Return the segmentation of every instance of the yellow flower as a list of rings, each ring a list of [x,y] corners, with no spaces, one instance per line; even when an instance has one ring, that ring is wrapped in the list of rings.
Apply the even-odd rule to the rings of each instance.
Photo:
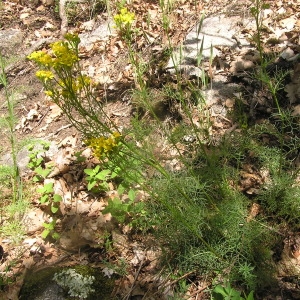
[[[135,18],[135,14],[130,12],[128,12],[127,8],[122,8],[120,11],[120,13],[114,16],[114,20],[116,24],[117,27],[122,30],[123,29],[129,26],[134,22]]]
[[[44,70],[40,70],[36,72],[36,76],[42,81],[45,82],[50,79],[50,80],[54,78],[54,74],[50,71]]]
[[[86,144],[90,146],[93,150],[95,156],[99,158],[102,156],[107,154],[113,151],[118,144],[118,139],[121,135],[117,132],[114,132],[110,137],[106,138],[103,136],[95,138],[92,138],[86,141]]]
[[[67,43],[65,43],[61,41],[57,41],[57,42],[52,43],[50,46],[54,54],[58,57],[59,57],[68,53],[69,50],[66,44]]]
[[[45,91],[45,94],[50,97],[54,96],[53,92],[48,90],[49,91]]]
[[[78,34],[66,33],[68,34],[65,34],[64,38],[68,41],[75,44],[76,45],[78,45],[80,42],[80,37],[79,39]]]
[[[43,51],[36,51],[27,56],[28,59],[35,61],[35,62],[47,67],[51,66],[53,62],[53,60],[51,56],[47,53]]]
[[[82,90],[84,87],[88,87],[91,83],[91,81],[90,77],[89,77],[85,75],[82,75],[77,78],[77,88],[78,90]]]
[[[115,137],[116,139],[122,136],[121,135],[119,132],[113,132],[114,139]]]
[[[72,67],[79,59],[75,52],[69,47],[68,43],[60,41],[54,43],[50,46],[53,52],[53,53],[56,57],[53,62],[54,66],[54,67],[65,66]]]
[[[28,59],[32,60],[36,61],[35,60],[40,58],[44,53],[43,51],[35,51],[33,52],[29,55],[27,57]]]

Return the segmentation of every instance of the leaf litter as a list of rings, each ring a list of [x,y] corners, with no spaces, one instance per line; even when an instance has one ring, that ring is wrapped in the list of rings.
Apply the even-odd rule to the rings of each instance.
[[[143,297],[150,291],[167,285],[156,272],[157,262],[160,252],[159,248],[146,246],[147,241],[142,240],[140,244],[132,241],[121,231],[113,223],[110,215],[100,214],[108,201],[104,198],[96,198],[90,196],[81,180],[84,168],[93,166],[94,162],[90,152],[81,145],[79,136],[70,133],[63,115],[57,105],[47,103],[47,99],[40,99],[44,104],[35,104],[39,96],[31,99],[34,104],[21,118],[20,124],[15,129],[22,136],[29,134],[43,138],[47,132],[57,143],[57,152],[47,155],[48,162],[54,166],[51,176],[55,191],[63,197],[61,228],[69,228],[63,234],[61,245],[64,250],[73,251],[74,255],[67,255],[68,264],[72,261],[88,261],[88,258],[76,251],[82,246],[88,245],[92,251],[103,244],[100,237],[111,231],[116,250],[121,257],[126,257],[132,272],[117,281],[115,294],[121,292],[130,295]],[[130,7],[138,17],[137,24],[143,32],[135,46],[150,58],[152,49],[158,55],[167,44],[167,39],[171,37],[172,45],[176,46],[183,42],[186,34],[198,19],[202,12],[215,14],[220,12],[229,14],[237,11],[236,3],[217,1],[213,4],[204,1],[195,6],[193,1],[181,1],[175,9],[171,21],[169,36],[162,35],[161,8],[153,3],[132,1]],[[97,24],[105,19],[104,26],[107,26],[108,15],[104,12],[96,18],[81,23],[77,30],[91,42],[82,45],[80,51],[84,66],[91,66],[88,71],[98,84],[99,95],[110,95],[119,94],[118,84],[132,87],[134,79],[131,66],[127,62],[125,46],[113,30],[103,38],[89,38]],[[24,269],[37,268],[60,263],[64,252],[53,244],[45,242],[38,237],[44,218],[44,211],[37,206],[24,215],[24,225],[27,224],[26,234],[35,237],[24,240],[22,247],[17,247],[9,240],[0,240],[4,253],[0,270],[4,270],[10,261],[17,261],[11,272],[12,276],[20,272]],[[263,24],[268,28],[263,38],[266,45],[271,45],[269,51],[281,52],[284,60],[292,59],[299,54],[299,22],[297,16],[300,4],[296,1],[290,1],[287,7],[284,1],[276,1],[271,10],[265,12]],[[59,38],[59,24],[45,3],[35,7],[29,4],[27,8],[17,1],[14,3],[5,2],[1,15],[5,23],[20,26],[22,30],[27,30],[25,38],[26,45],[34,44],[36,40],[46,37]],[[217,62],[213,71],[214,75],[218,72],[237,75],[255,67],[257,60],[256,52],[234,52],[230,49],[222,48],[220,57],[215,57]],[[262,171],[245,165],[240,172],[239,188],[252,196],[266,179]],[[295,64],[291,81],[285,88],[294,115],[299,113],[299,105],[295,105],[300,98],[299,83],[299,64]],[[130,103],[120,98],[113,106],[107,108],[108,112],[121,124],[130,117]],[[215,111],[212,129],[215,135],[223,134],[228,127],[228,121]],[[199,299],[206,285],[204,280],[196,286],[192,286],[188,292],[191,299]],[[286,252],[290,251],[292,244],[294,259],[298,259],[297,237],[293,237],[286,247]],[[259,205],[254,203],[249,211],[249,221],[261,213]],[[21,283],[17,282],[8,292],[10,299],[16,299]],[[74,155],[76,150],[83,150],[82,154],[87,160],[87,164],[78,163]],[[108,258],[114,260],[114,255],[108,253],[99,256],[94,262],[95,266],[101,265],[102,260]],[[242,28],[249,39],[255,32],[254,27]],[[234,100],[227,98],[225,105],[230,110],[234,105]],[[111,276],[113,270],[102,266],[104,272]],[[194,116],[193,121],[198,126],[200,117]],[[165,295],[172,295],[172,289],[165,289]],[[273,46],[269,39],[277,39],[278,43]],[[260,103],[265,111],[267,104],[267,100]],[[150,22],[145,21],[144,15],[149,15]],[[229,119],[229,126],[235,125]],[[184,152],[184,145],[177,145],[182,148]],[[28,77],[22,80],[27,83]],[[264,95],[258,95],[260,100]],[[156,245],[151,240],[149,244]],[[17,78],[22,75],[14,74]],[[158,70],[154,70],[155,76]]]

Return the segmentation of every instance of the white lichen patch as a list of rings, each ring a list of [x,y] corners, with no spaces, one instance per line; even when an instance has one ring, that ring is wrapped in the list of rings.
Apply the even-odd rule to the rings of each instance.
[[[92,287],[93,284],[95,280],[95,278],[96,277],[87,275],[85,276],[78,273],[73,269],[67,269],[55,274],[53,280],[59,285],[63,288],[67,290],[69,295],[72,297],[77,297],[80,299],[86,299],[89,295],[90,293],[95,291]]]

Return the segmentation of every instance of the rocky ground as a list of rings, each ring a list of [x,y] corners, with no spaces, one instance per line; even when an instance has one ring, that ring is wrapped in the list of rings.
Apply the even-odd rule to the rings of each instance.
[[[99,98],[106,98],[106,111],[117,124],[127,125],[133,113],[130,89],[134,88],[134,78],[129,65],[126,47],[114,28],[111,16],[118,10],[112,3],[110,12],[102,3],[95,1],[80,1],[66,7],[68,24],[62,15],[58,13],[58,3],[50,1],[33,1],[28,4],[18,1],[1,1],[0,6],[0,51],[9,61],[5,69],[9,82],[9,87],[16,90],[17,103],[15,110],[18,120],[15,132],[19,140],[36,138],[51,142],[50,150],[43,150],[44,159],[56,165],[48,180],[53,182],[55,191],[64,198],[61,221],[61,238],[58,245],[45,241],[40,237],[45,219],[44,209],[38,203],[37,185],[31,186],[32,174],[27,167],[29,153],[23,148],[18,153],[19,165],[32,206],[21,218],[26,230],[18,245],[10,237],[0,236],[0,243],[2,247],[0,271],[5,273],[9,263],[14,262],[9,271],[11,278],[16,281],[3,291],[1,299],[17,299],[26,271],[56,265],[90,264],[107,272],[113,270],[104,264],[104,260],[120,265],[120,257],[125,258],[128,272],[115,281],[114,297],[125,299],[161,299],[172,295],[172,288],[176,281],[159,276],[160,268],[158,264],[160,249],[151,237],[131,236],[129,228],[120,228],[112,221],[110,216],[100,214],[108,198],[96,198],[87,193],[85,183],[81,181],[83,170],[94,163],[91,151],[84,144],[81,136],[64,116],[61,110],[44,95],[41,84],[35,76],[36,66],[25,57],[33,51],[47,49],[50,43],[59,39],[66,30],[79,33],[81,39],[80,52],[83,69],[97,82]],[[242,87],[246,87],[252,96],[246,104],[253,122],[258,122],[269,115],[269,95],[258,93],[247,74],[258,64],[258,56],[251,38],[255,32],[255,25],[250,14],[251,1],[244,1],[242,6],[239,1],[201,1],[196,3],[188,0],[177,3],[172,15],[169,36],[163,33],[161,21],[162,11],[157,3],[150,1],[131,1],[129,7],[137,16],[136,26],[143,29],[143,35],[136,43],[136,49],[154,61],[149,77],[153,90],[157,91],[162,81],[172,80],[174,67],[171,61],[160,64],[154,60],[161,57],[169,39],[175,49],[183,44],[183,56],[176,62],[189,80],[199,77],[203,69],[210,79],[210,88],[204,91],[206,102],[204,112],[210,115],[212,123],[210,135],[214,141],[224,134],[239,129],[235,121],[228,116]],[[286,103],[294,115],[300,115],[300,66],[298,58],[300,50],[299,29],[300,4],[296,1],[271,1],[271,7],[263,13],[265,52],[277,53],[279,58],[270,68],[283,68],[291,72],[291,77],[286,83],[284,96]],[[205,299],[206,282],[199,282],[186,294],[186,299]],[[1,133],[2,164],[9,164],[11,160],[9,141],[5,137],[5,128]],[[255,182],[249,183],[250,171],[245,171],[241,186],[247,194],[255,193]],[[204,62],[200,69],[195,63],[199,47],[204,37],[203,50]],[[1,206],[1,225],[8,221],[4,212],[9,192],[5,190]],[[112,234],[110,242],[114,245],[114,252],[103,251],[106,233]],[[77,162],[75,153],[82,150],[87,163]],[[0,114],[5,116],[7,109],[2,92]],[[206,16],[201,31],[196,31],[202,14]],[[291,262],[299,267],[299,255]],[[147,13],[150,17],[150,22],[144,19]],[[107,196],[114,195],[113,187]]]

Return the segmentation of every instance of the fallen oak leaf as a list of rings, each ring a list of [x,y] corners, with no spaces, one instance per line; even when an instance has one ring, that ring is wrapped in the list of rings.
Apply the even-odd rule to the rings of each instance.
[[[57,121],[60,117],[61,115],[62,117],[63,112],[58,105],[54,104],[52,104],[51,106],[50,104],[50,109],[51,113],[46,117],[46,123],[48,124],[52,122],[53,121]]]
[[[292,30],[294,27],[297,21],[297,19],[293,16],[292,15],[291,17],[284,19],[280,21],[280,25],[284,28],[286,28],[288,30]]]

